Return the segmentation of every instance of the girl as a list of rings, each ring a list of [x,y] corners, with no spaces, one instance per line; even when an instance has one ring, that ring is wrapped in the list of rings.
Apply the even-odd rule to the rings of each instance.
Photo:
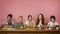
[[[32,16],[30,15],[28,15],[28,19],[25,23],[25,26],[29,28],[35,27],[35,24],[33,20],[32,21]]]
[[[43,14],[39,14],[37,19],[36,26],[39,27],[40,30],[44,28],[45,23],[44,22],[44,18]]]

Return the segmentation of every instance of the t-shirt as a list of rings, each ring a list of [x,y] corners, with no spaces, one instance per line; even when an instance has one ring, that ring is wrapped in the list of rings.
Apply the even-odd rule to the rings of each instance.
[[[41,22],[41,20],[37,26],[38,27],[39,27],[43,26]]]
[[[34,22],[35,21],[31,21],[31,23],[28,19],[25,23],[28,27],[32,26],[33,28]]]
[[[14,24],[14,28],[18,28],[22,26],[23,26],[23,22],[17,22]]]
[[[15,23],[12,21],[5,21],[7,22],[3,23],[4,24],[11,25]]]
[[[55,26],[59,25],[57,22],[53,23],[54,22],[50,22],[49,21],[48,26]]]

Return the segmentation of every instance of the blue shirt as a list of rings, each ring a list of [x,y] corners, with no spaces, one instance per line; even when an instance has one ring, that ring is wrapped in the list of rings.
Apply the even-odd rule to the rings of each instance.
[[[14,24],[14,28],[18,28],[22,26],[23,26],[23,22],[18,22]]]
[[[15,23],[12,21],[4,21],[6,22],[2,24],[4,24],[11,25]]]

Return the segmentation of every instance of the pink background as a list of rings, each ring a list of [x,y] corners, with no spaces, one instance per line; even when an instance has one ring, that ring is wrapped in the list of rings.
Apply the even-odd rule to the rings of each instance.
[[[24,21],[27,20],[27,16],[30,15],[34,16],[33,17],[33,20],[37,21],[36,20],[37,16],[39,13],[43,13],[45,17],[45,20],[48,22],[51,15],[55,15],[57,20],[57,23],[58,21],[60,25],[60,0],[0,0],[0,24],[1,24],[5,21],[7,16],[9,13],[13,14],[13,20],[15,21],[19,20],[18,19],[17,20],[18,16],[23,16],[24,17]]]

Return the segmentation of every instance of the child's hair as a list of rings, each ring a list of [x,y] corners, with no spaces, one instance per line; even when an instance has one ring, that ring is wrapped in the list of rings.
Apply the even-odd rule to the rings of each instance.
[[[51,16],[50,19],[51,21],[52,17],[55,21],[56,20],[55,16]]]
[[[9,16],[11,19],[13,15],[12,14],[8,14],[7,18]]]
[[[20,18],[21,17],[23,20],[23,16],[21,16],[17,17]]]
[[[28,15],[28,20],[30,16],[32,19],[32,15]]]
[[[44,15],[43,14],[39,14],[36,22],[36,25],[38,25],[40,20],[39,19],[39,15],[43,16],[42,17],[42,24],[44,25],[45,24],[44,21]]]

